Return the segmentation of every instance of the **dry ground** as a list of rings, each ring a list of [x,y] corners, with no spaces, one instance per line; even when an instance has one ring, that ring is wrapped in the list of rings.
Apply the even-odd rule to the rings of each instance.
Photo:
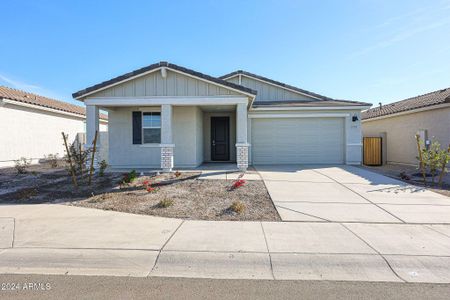
[[[431,183],[431,177],[427,177],[427,183],[428,184],[424,185],[423,178],[420,174],[420,170],[418,168],[411,166],[391,164],[380,166],[363,166],[363,168],[366,168],[371,171],[390,177],[400,180],[413,185],[420,186],[424,186],[430,190],[437,193],[450,197],[450,177],[449,173],[445,174],[442,187],[438,186],[437,182],[439,178],[435,178],[436,183],[434,184]],[[405,174],[410,178],[407,180],[401,176],[401,172]]]
[[[144,176],[137,179],[132,185],[106,193],[71,203],[73,205],[140,214],[189,219],[214,220],[241,220],[276,221],[280,220],[266,189],[263,181],[247,181],[243,187],[235,189],[231,188],[233,181],[227,180],[198,180],[199,173],[182,173],[179,179],[175,179],[173,175],[161,175],[153,177]],[[242,213],[236,213],[229,208],[235,200],[244,204],[245,208]],[[149,180],[153,183],[160,183],[155,185],[156,191],[150,193],[141,185],[145,180]],[[160,200],[173,203],[167,207],[161,207]]]
[[[188,219],[217,220],[280,221],[279,215],[274,207],[263,181],[247,181],[244,186],[236,189],[231,189],[233,181],[229,180],[198,180],[200,173],[184,172],[177,179],[174,174],[165,174],[140,177],[130,184],[121,184],[124,175],[117,173],[106,173],[104,177],[95,176],[91,187],[86,184],[86,177],[77,179],[81,182],[79,189],[74,188],[66,170],[62,168],[51,169],[47,166],[31,166],[28,174],[17,174],[14,169],[0,169],[0,203],[18,203],[22,204],[51,203],[63,203],[70,205],[141,214]],[[236,213],[230,209],[231,204],[237,200],[245,206],[244,212]],[[148,192],[143,185],[145,180],[150,180],[152,184],[157,184],[155,192]],[[167,207],[161,207],[160,200],[173,203]]]

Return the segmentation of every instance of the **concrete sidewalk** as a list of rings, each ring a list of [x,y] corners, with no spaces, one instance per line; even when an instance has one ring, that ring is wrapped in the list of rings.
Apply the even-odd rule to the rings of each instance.
[[[355,223],[261,222],[228,222],[186,221],[59,205],[46,205],[0,205],[0,273],[17,274],[61,274],[84,275],[195,277],[233,279],[290,279],[376,281],[393,281],[450,283],[450,225],[427,225]]]

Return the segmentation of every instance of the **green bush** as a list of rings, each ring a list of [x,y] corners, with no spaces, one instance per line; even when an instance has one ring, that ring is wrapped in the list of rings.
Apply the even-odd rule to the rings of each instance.
[[[99,164],[99,176],[103,177],[104,175],[105,170],[108,166],[107,162],[104,160],[102,160]]]

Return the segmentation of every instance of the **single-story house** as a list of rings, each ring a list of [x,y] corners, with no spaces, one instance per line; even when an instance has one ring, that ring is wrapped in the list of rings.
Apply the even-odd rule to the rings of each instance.
[[[70,142],[75,141],[79,136],[85,132],[85,122],[86,116],[84,107],[79,106],[4,86],[0,86],[0,167],[9,167],[14,165],[14,160],[24,157],[34,163],[44,158],[44,156],[51,154],[59,154],[59,157],[63,157],[65,150],[63,143],[61,132],[65,132],[69,136]],[[107,131],[107,115],[100,115],[100,131]]]
[[[166,62],[159,62],[73,93],[74,98],[84,102],[87,108],[87,140],[91,140],[98,127],[99,109],[107,110],[109,118],[109,165],[113,168],[159,168],[166,170],[198,166],[205,162],[236,162],[239,169],[246,169],[249,164],[361,164],[361,137],[360,112],[370,107],[368,103],[333,99],[244,71],[238,71],[219,77],[209,76],[190,69]]]
[[[450,144],[450,88],[447,88],[407,99],[367,110],[362,113],[362,128],[364,137],[382,137],[383,153],[382,152],[383,163],[413,165],[417,165],[417,145],[415,135],[419,134],[422,140],[430,141],[434,138],[440,142],[442,147],[445,148]]]

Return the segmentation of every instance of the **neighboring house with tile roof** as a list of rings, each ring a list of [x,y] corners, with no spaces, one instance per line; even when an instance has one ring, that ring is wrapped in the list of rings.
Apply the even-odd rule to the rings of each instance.
[[[114,169],[151,169],[160,168],[164,170],[185,167],[195,167],[205,162],[234,162],[239,169],[245,169],[251,164],[361,164],[361,137],[360,112],[370,107],[371,103],[334,99],[245,71],[237,71],[217,78],[167,62],[159,62],[89,87],[74,93],[72,97],[84,102],[87,108],[87,138],[91,138],[98,127],[98,114],[100,109],[109,109],[109,165]]]
[[[364,137],[382,136],[383,140],[383,162],[386,163],[416,165],[417,148],[416,143],[415,136],[418,132],[423,139],[428,140],[434,138],[440,142],[444,149],[450,144],[450,88],[446,88],[422,95],[370,109],[366,111],[362,112],[362,128]]]
[[[33,163],[37,162],[46,155],[58,153],[61,158],[64,154],[64,150],[61,132],[68,134],[71,142],[84,136],[85,128],[86,111],[84,107],[71,104],[35,94],[3,86],[0,86],[0,167],[14,166],[14,160],[24,157],[28,159],[32,159]],[[102,133],[107,131],[107,114],[100,114],[100,130]]]

